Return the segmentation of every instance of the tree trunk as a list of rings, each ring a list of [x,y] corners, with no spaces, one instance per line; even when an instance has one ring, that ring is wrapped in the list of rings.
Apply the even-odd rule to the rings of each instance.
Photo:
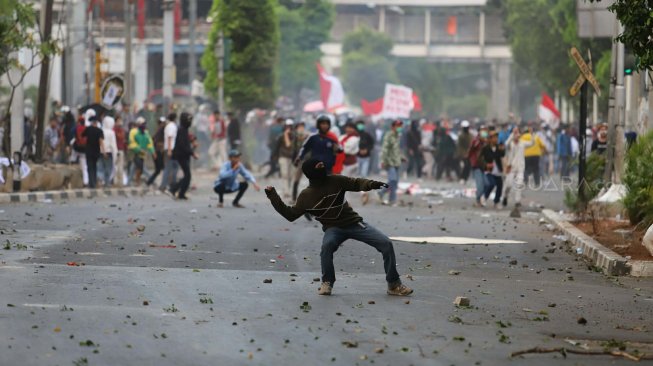
[[[48,100],[49,80],[50,56],[45,54],[41,65],[40,76],[40,80],[38,100],[36,138],[36,153],[35,162],[43,162],[44,143],[43,145],[44,134],[45,118]],[[54,0],[43,0],[45,3],[45,17],[42,41],[47,42],[51,39],[52,26],[53,4]]]

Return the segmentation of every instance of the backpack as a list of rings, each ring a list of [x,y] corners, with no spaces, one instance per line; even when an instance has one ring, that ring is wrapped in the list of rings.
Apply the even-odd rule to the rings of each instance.
[[[87,141],[87,137],[83,136],[83,132],[85,131],[86,127],[85,125],[81,124],[80,124],[76,127],[75,134],[75,142],[73,146],[73,149],[78,152],[84,152],[85,150],[86,145]]]

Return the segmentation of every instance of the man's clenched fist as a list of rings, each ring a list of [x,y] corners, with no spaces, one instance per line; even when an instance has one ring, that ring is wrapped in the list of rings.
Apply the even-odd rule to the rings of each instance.
[[[389,187],[387,183],[382,182],[378,181],[373,181],[371,185],[373,189],[377,190],[375,189],[387,188]]]

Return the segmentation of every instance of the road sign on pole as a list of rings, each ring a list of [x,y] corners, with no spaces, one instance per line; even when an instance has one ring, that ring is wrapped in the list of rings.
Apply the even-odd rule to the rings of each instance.
[[[570,53],[580,70],[582,75],[592,86],[598,96],[601,96],[600,90],[600,86],[598,82],[592,72],[590,67],[583,59],[579,51],[575,47],[571,47]],[[574,86],[576,86],[575,82],[570,90],[570,94],[572,93]],[[580,84],[576,90],[580,89]],[[576,94],[572,94],[573,97]]]

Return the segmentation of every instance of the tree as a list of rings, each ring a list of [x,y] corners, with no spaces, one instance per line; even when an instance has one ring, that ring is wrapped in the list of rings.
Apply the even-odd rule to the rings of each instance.
[[[282,2],[278,9],[281,39],[279,53],[279,80],[282,93],[297,99],[302,89],[306,88],[317,89],[317,80],[315,64],[321,59],[322,53],[319,46],[328,40],[330,30],[333,24],[334,13],[334,5],[328,0],[307,0],[300,4],[290,1]]]
[[[611,51],[609,42],[581,40],[577,34],[576,4],[575,0],[507,0],[499,5],[504,16],[504,25],[507,37],[511,46],[514,60],[526,71],[535,78],[546,88],[550,90],[567,90],[579,74],[578,68],[569,56],[569,49],[574,46],[582,50],[591,49],[596,60],[603,58],[603,53]],[[609,75],[596,75],[602,85],[607,86]]]
[[[374,100],[383,96],[386,83],[395,83],[399,80],[390,52],[392,48],[392,41],[387,35],[375,31],[363,25],[347,35],[342,44],[343,58],[342,75],[346,90],[352,99],[352,103],[358,103],[363,99]]]
[[[613,12],[624,27],[624,32],[615,39],[622,43],[633,52],[637,59],[636,67],[641,70],[653,70],[653,3],[649,0],[616,0],[608,9]],[[591,2],[599,2],[602,0],[588,0]]]
[[[207,47],[201,61],[202,66],[206,72],[206,77],[204,83],[207,91],[215,95],[218,89],[218,61],[214,50],[221,33],[232,41],[230,56],[230,69],[225,72],[224,81],[225,94],[231,107],[242,110],[249,110],[256,107],[267,108],[273,104],[277,92],[276,70],[279,40],[279,31],[277,14],[274,10],[273,0],[215,0],[209,15],[213,21],[208,37]]]
[[[397,61],[397,72],[401,84],[411,87],[419,97],[421,101],[423,112],[428,115],[437,115],[443,111],[444,85],[443,68],[443,64],[432,63],[422,58],[402,58]]]
[[[45,41],[41,39],[41,35],[39,31],[34,9],[31,4],[15,0],[0,0],[0,77],[5,75],[9,85],[9,97],[4,111],[0,116],[5,131],[3,144],[5,156],[10,156],[11,140],[10,117],[12,103],[16,88],[21,85],[26,75],[33,69],[41,64],[44,59],[54,55],[61,50],[57,40],[49,39]],[[16,54],[23,49],[31,56],[23,60],[19,60]]]

